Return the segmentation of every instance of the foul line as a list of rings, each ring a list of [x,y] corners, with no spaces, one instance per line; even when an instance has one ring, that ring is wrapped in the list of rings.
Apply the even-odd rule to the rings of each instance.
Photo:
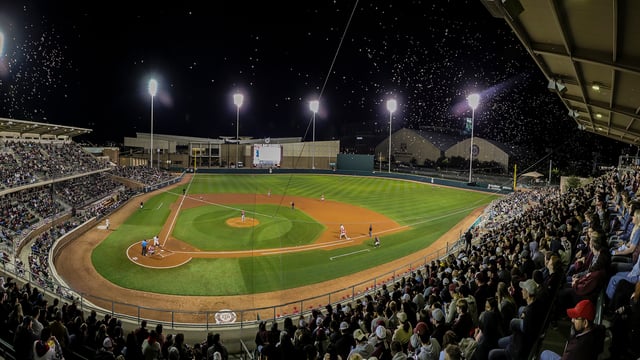
[[[186,193],[187,193],[196,175],[195,173],[194,173],[189,183],[188,183],[184,194],[182,195],[180,203],[177,210],[174,215],[173,219],[172,219],[170,227],[162,243],[162,247],[165,247],[176,221],[178,214],[179,216],[180,210],[186,197]]]
[[[371,250],[367,249],[362,249],[364,250],[361,250],[344,254],[336,256],[335,256],[328,258],[332,261],[337,258],[338,258],[355,254],[363,252],[368,252]]]

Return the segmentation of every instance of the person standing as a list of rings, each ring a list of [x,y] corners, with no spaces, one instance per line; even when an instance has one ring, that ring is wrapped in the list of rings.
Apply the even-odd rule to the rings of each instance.
[[[37,336],[33,333],[32,328],[32,320],[31,316],[25,316],[15,330],[13,341],[14,350],[16,359],[33,359],[33,343],[37,340]]]
[[[142,250],[141,254],[142,256],[146,256],[147,252],[147,243],[146,239],[143,239],[141,243]]]
[[[159,238],[156,234],[153,238],[153,245],[154,247],[158,247],[160,245],[159,242]]]
[[[241,213],[241,222],[244,223],[245,221],[245,212],[242,208]]]
[[[339,233],[339,239],[342,239],[344,237],[346,239],[348,239],[346,232],[346,230],[343,224],[340,224]]]
[[[157,334],[155,330],[151,330],[148,337],[143,340],[141,347],[142,354],[145,360],[152,360],[161,358],[161,346],[157,338]]]
[[[369,238],[372,238],[372,224],[370,224],[368,231],[369,231],[368,234],[369,234]]]
[[[293,200],[291,203],[291,209],[294,210],[295,210],[295,204]]]
[[[105,224],[106,230],[109,230],[110,225],[110,221],[108,217],[105,221]]]
[[[140,209],[144,208],[143,207],[143,202],[140,202]]]
[[[473,236],[470,229],[465,233],[464,238],[465,236],[466,250],[467,252],[471,250]]]

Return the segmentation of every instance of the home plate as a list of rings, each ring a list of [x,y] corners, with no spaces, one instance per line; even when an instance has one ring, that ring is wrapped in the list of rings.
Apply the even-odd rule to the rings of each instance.
[[[138,257],[133,257],[132,260],[137,261],[138,259]]]

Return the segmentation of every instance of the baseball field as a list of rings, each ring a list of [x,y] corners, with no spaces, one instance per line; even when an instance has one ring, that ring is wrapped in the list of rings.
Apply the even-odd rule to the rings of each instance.
[[[419,259],[437,239],[455,240],[478,217],[482,210],[496,195],[415,182],[367,176],[277,174],[249,175],[196,174],[185,176],[180,184],[140,196],[109,216],[111,224],[109,229],[97,226],[65,248],[55,261],[57,270],[67,283],[92,302],[111,309],[116,302],[118,311],[140,313],[140,307],[181,311],[209,311],[217,309],[246,309],[279,304],[330,292],[373,277],[412,258]],[[159,237],[160,246],[153,253],[143,257],[141,243],[145,238],[151,245],[155,234]],[[345,226],[347,236],[340,239],[340,224]],[[372,239],[380,237],[381,245],[374,248]]]

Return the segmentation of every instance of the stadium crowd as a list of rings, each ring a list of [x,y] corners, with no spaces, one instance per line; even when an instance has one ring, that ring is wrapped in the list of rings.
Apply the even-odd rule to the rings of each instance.
[[[43,142],[19,140],[6,140],[0,143],[0,160],[4,163],[0,170],[0,188],[5,192],[0,198],[0,261],[4,264],[11,262],[14,252],[30,234],[66,213],[75,213],[78,209],[85,220],[95,216],[100,217],[110,212],[131,197],[137,192],[123,185],[118,179],[124,177],[147,186],[156,185],[173,178],[172,174],[158,169],[112,166],[95,158],[73,142]],[[23,272],[25,259],[15,259],[16,271]],[[46,184],[42,181],[51,181]]]
[[[608,173],[583,186],[561,193],[554,187],[511,194],[493,202],[486,210],[482,222],[472,229],[473,244],[458,250],[358,299],[313,310],[310,314],[259,323],[255,339],[256,354],[263,359],[376,359],[380,360],[413,359],[525,359],[541,350],[540,335],[559,320],[570,319],[572,326],[564,355],[542,350],[542,359],[596,359],[605,345],[605,329],[599,318],[606,318],[610,332],[609,354],[616,359],[636,359],[640,354],[640,343],[634,340],[640,330],[640,202],[635,197],[640,183],[640,172],[619,170]],[[0,278],[0,338],[10,338],[18,359],[86,358],[111,359],[227,359],[229,355],[219,334],[209,334],[200,342],[185,345],[184,334],[165,335],[160,324],[150,331],[145,320],[135,329],[125,330],[122,321],[107,314],[100,320],[96,313],[84,314],[70,294],[62,294],[64,305],[56,298],[50,305],[43,293],[29,283],[21,286],[12,278]],[[15,236],[30,231],[60,212],[81,209],[79,214],[31,239],[28,271],[37,275],[39,286],[50,288],[56,282],[50,277],[45,255],[56,240],[89,218],[105,214],[133,194],[105,175],[89,175],[92,171],[101,169],[104,165],[77,152],[77,145],[34,145],[12,141],[3,143],[0,153],[13,170],[0,172],[0,183],[7,188],[72,174],[88,174],[77,179],[61,181],[50,187],[37,187],[15,191],[0,198],[0,234],[3,242],[15,243]],[[140,168],[115,168],[112,173],[153,185],[169,175]],[[56,162],[56,167],[36,166],[37,161]],[[22,272],[26,270],[20,259],[13,259]]]
[[[640,234],[640,202],[634,200],[640,181],[640,172],[613,171],[586,185],[561,195],[557,189],[549,188],[513,194],[496,201],[487,208],[483,222],[473,230],[475,240],[473,246],[451,254],[375,292],[351,303],[314,311],[293,321],[287,317],[281,330],[277,322],[260,324],[255,340],[260,357],[268,359],[446,359],[529,359],[532,354],[543,359],[597,359],[604,349],[606,331],[599,318],[605,319],[611,333],[608,353],[612,359],[636,359],[640,354],[640,347],[635,340],[640,330],[640,263],[638,259]],[[563,354],[557,354],[542,348],[541,335],[560,319],[570,319],[573,327]]]

